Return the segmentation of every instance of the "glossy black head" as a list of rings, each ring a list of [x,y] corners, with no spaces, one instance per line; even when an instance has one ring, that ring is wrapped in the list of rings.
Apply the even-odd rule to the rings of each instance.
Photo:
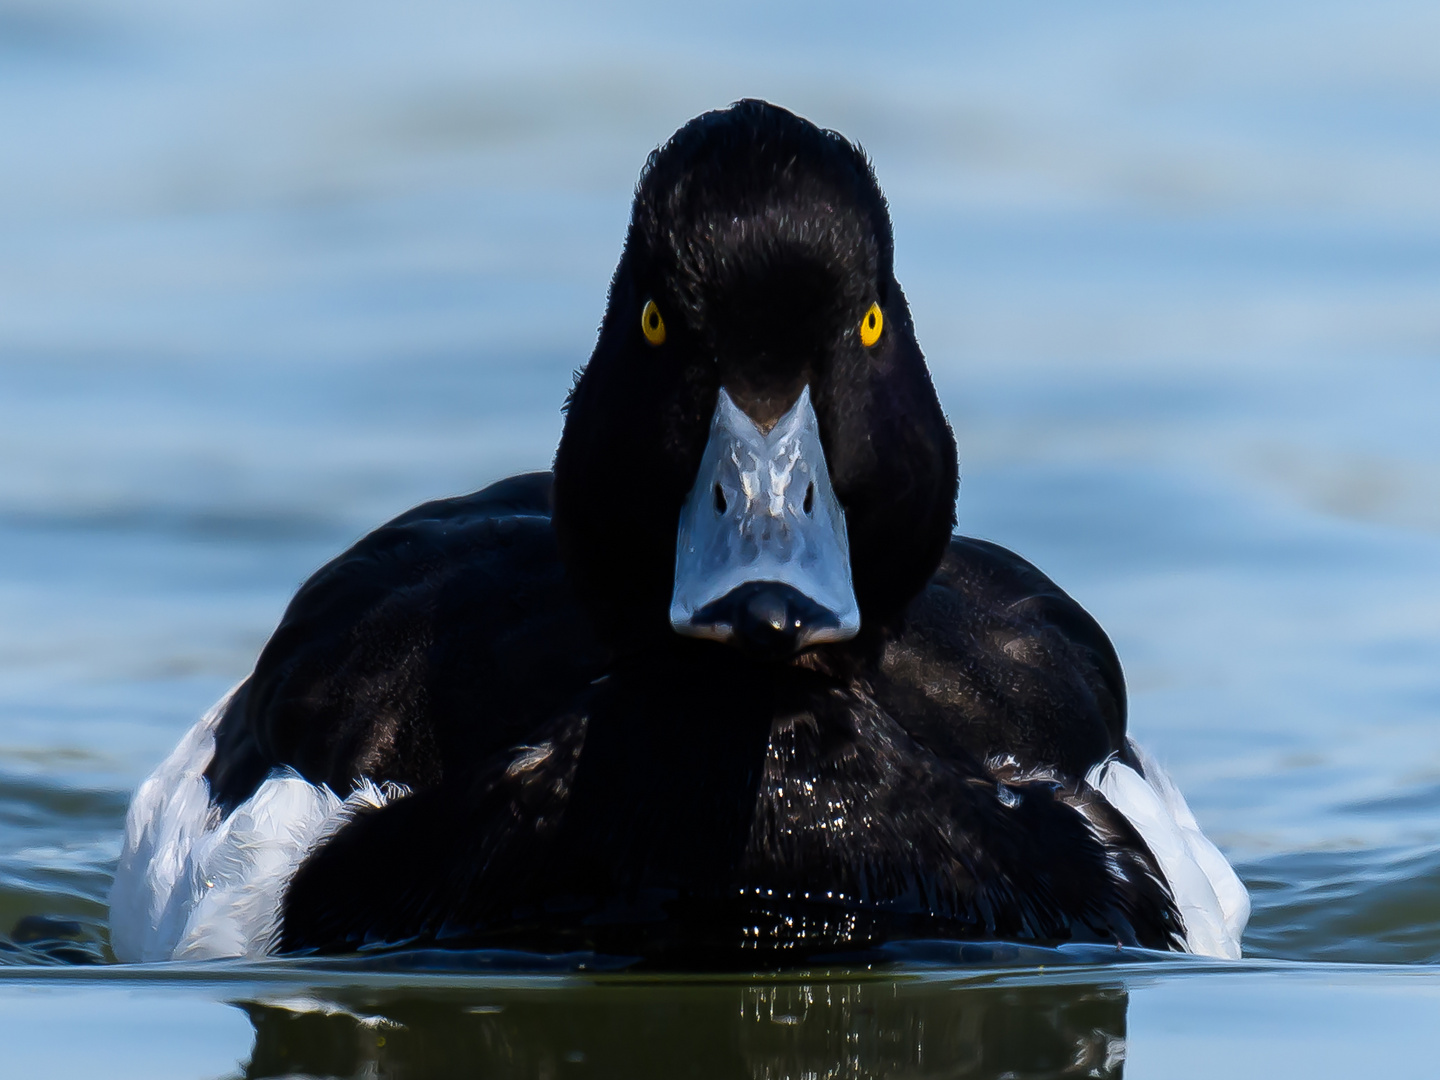
[[[567,568],[599,624],[618,643],[672,632],[667,614],[675,586],[677,527],[700,468],[724,389],[760,437],[796,408],[807,386],[832,488],[843,514],[862,633],[890,625],[936,569],[951,531],[957,476],[954,442],[935,395],[892,264],[892,235],[886,204],[863,152],[840,136],[764,102],[744,101],[692,120],[651,156],[638,185],[630,226],[594,354],[572,392],[555,465],[555,522]]]

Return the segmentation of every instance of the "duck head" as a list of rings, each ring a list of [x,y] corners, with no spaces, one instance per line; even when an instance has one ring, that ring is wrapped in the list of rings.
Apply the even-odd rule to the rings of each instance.
[[[774,662],[885,631],[935,571],[951,532],[957,481],[955,446],[918,347],[905,298],[893,274],[892,233],[886,205],[864,152],[840,136],[765,102],[744,101],[690,121],[650,157],[638,184],[630,225],[594,353],[568,399],[566,423],[555,461],[554,522],[566,568],[601,630],[616,646],[642,646],[662,634],[711,639]]]

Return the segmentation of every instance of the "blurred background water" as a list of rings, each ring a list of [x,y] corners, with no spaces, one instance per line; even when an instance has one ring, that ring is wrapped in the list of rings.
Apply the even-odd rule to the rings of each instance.
[[[767,97],[861,142],[872,155],[894,212],[897,269],[962,452],[961,528],[1026,554],[1097,615],[1116,641],[1132,686],[1132,730],[1172,769],[1203,825],[1237,864],[1257,902],[1246,953],[1295,960],[1407,962],[1440,960],[1440,6],[1406,0],[1063,4],[531,4],[125,0],[0,0],[0,933],[33,913],[78,919],[82,953],[103,941],[104,902],[129,792],[209,703],[245,674],[298,582],[347,543],[409,505],[549,463],[571,374],[588,357],[644,155],[688,117],[745,95]]]

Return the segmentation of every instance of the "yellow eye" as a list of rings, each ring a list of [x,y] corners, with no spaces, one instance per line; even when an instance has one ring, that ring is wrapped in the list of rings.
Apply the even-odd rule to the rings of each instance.
[[[873,302],[860,322],[860,337],[864,346],[869,347],[874,345],[880,337],[884,322],[883,314],[878,304]]]
[[[653,346],[658,346],[666,340],[666,330],[664,321],[657,306],[653,300],[647,300],[643,308],[641,318],[642,330],[647,341]]]

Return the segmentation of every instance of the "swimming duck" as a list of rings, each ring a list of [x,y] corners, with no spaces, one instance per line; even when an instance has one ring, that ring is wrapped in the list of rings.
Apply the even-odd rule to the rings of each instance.
[[[594,353],[573,387],[553,468],[413,509],[364,537],[302,585],[248,677],[205,716],[134,795],[111,900],[112,949],[121,960],[249,956],[411,946],[595,952],[675,966],[766,966],[864,950],[903,939],[1009,939],[1043,943],[1098,942],[1237,957],[1249,898],[1162,770],[1128,738],[1122,667],[1101,626],[1034,566],[996,544],[954,535],[958,456],[893,270],[889,210],[864,152],[843,137],[762,101],[744,101],[688,122],[645,165]]]

